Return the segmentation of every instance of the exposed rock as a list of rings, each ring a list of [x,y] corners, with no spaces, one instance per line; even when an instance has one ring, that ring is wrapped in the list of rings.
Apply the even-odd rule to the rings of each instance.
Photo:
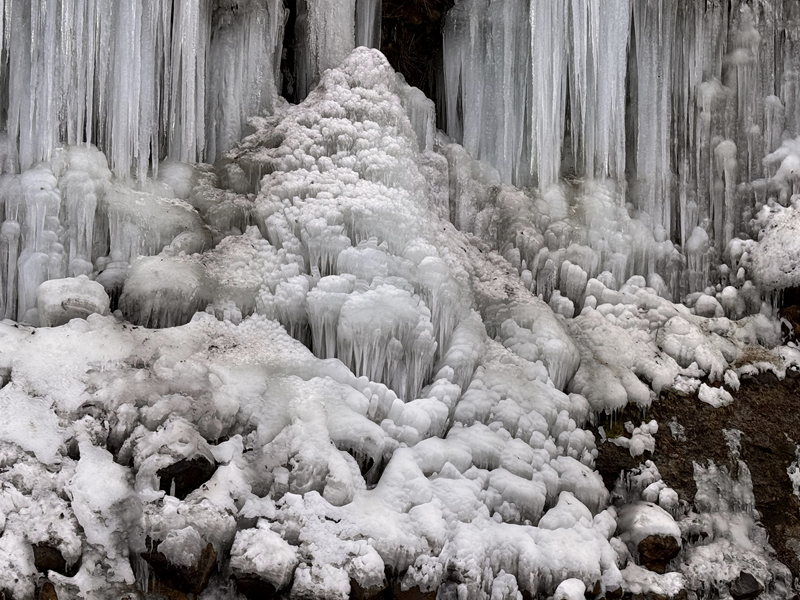
[[[185,594],[199,594],[207,585],[216,567],[217,555],[213,545],[209,543],[203,551],[197,563],[189,568],[172,565],[164,554],[154,550],[146,553],[141,554],[142,558],[149,563],[161,585],[172,590],[181,592]],[[176,600],[180,597],[175,596]]]
[[[416,586],[404,591],[401,587],[400,579],[395,579],[391,587],[392,598],[396,600],[435,600],[437,597],[437,591],[423,592],[420,588]]]
[[[148,593],[157,594],[163,597],[167,600],[189,600],[189,597],[184,592],[173,589],[165,585],[157,578],[152,578],[148,587]]]
[[[59,600],[54,586],[50,581],[45,581],[39,588],[36,595],[37,600]]]
[[[277,590],[273,585],[254,576],[244,575],[232,576],[239,592],[251,600],[270,600],[277,597]]]
[[[638,557],[638,564],[657,573],[664,573],[667,565],[678,553],[681,548],[681,531],[671,515],[658,506],[650,502],[634,502],[620,507],[617,526],[620,538],[627,546],[630,552]]]
[[[623,592],[622,588],[617,588],[613,589],[607,589],[604,596],[606,600],[618,600],[623,597]]]
[[[800,498],[793,494],[786,475],[787,467],[796,460],[797,432],[800,428],[800,413],[796,409],[800,396],[800,374],[790,370],[782,382],[770,373],[742,379],[740,390],[733,392],[734,404],[724,409],[715,409],[698,401],[696,394],[687,395],[670,392],[662,394],[658,402],[654,402],[644,415],[639,407],[632,404],[615,417],[617,421],[655,419],[660,423],[668,423],[674,418],[685,428],[683,439],[674,438],[669,427],[661,427],[656,434],[655,452],[652,459],[657,465],[664,482],[684,499],[693,499],[697,493],[693,463],[705,464],[711,459],[718,465],[729,464],[730,454],[721,430],[737,429],[743,432],[741,443],[741,459],[748,465],[752,477],[755,506],[779,560],[790,568],[795,577],[800,576],[800,561],[793,547],[793,539],[800,539]],[[638,467],[640,460],[631,458],[627,450],[608,444],[599,444],[596,464],[608,488],[613,487],[621,471]],[[687,543],[698,544],[705,535],[700,531],[699,538],[687,537]]]
[[[663,574],[666,570],[667,564],[679,553],[681,546],[677,539],[673,536],[669,535],[656,534],[647,537],[640,542],[637,547],[641,565],[657,573]]]
[[[730,595],[736,600],[750,600],[758,597],[765,589],[758,580],[751,574],[743,570],[739,576],[730,584]]]
[[[51,570],[61,574],[69,576],[74,575],[73,569],[68,569],[67,563],[62,554],[59,550],[45,543],[40,543],[32,546],[34,557],[34,564],[39,572],[46,573]]]
[[[372,600],[380,596],[386,588],[385,586],[381,586],[369,588],[362,588],[357,581],[351,578],[350,583],[351,587],[350,600]]]
[[[157,474],[160,478],[160,489],[182,500],[190,493],[209,480],[216,470],[216,465],[211,462],[204,456],[200,455],[189,459],[184,459],[158,471]],[[174,491],[172,488],[174,483]]]
[[[435,98],[444,90],[438,90],[435,74],[437,61],[441,61],[442,33],[445,13],[454,5],[454,0],[384,0],[382,12],[382,37],[381,50],[395,69],[403,74],[408,83],[423,90],[429,98]]]

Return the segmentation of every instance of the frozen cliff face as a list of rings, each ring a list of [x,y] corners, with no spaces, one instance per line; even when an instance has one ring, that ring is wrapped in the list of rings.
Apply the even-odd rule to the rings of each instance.
[[[61,278],[28,288],[14,285],[15,314],[53,326],[76,304],[89,315],[56,328],[0,323],[0,404],[14,419],[0,430],[3,458],[0,494],[3,522],[0,587],[27,599],[37,582],[31,545],[43,540],[60,551],[69,567],[46,575],[60,596],[116,597],[163,584],[164,564],[209,597],[236,597],[229,576],[245,591],[255,582],[300,598],[348,598],[362,590],[448,590],[468,599],[517,599],[521,593],[572,597],[576,590],[679,590],[715,578],[730,579],[730,564],[656,577],[637,565],[626,546],[648,537],[634,503],[621,522],[595,465],[597,439],[586,429],[597,413],[617,411],[630,401],[646,406],[660,389],[722,379],[732,387],[754,344],[777,344],[775,324],[762,315],[736,322],[707,309],[713,299],[696,299],[696,309],[667,301],[664,281],[594,272],[603,264],[576,248],[540,287],[548,290],[549,305],[531,292],[532,280],[521,267],[524,235],[566,209],[558,197],[548,196],[526,212],[524,191],[502,187],[495,211],[477,212],[478,236],[461,233],[450,223],[447,196],[494,177],[489,170],[462,180],[451,165],[464,149],[421,144],[413,96],[378,51],[357,48],[301,104],[251,122],[255,131],[234,147],[217,167],[170,162],[135,192],[110,175],[103,155],[95,149],[67,147],[48,163],[4,180],[25,208],[25,242],[32,249],[64,232],[90,277]],[[728,554],[771,564],[766,546],[745,518],[741,536],[724,542]],[[79,201],[93,203],[95,218],[39,231],[37,215],[81,214]],[[676,531],[677,500],[665,492],[657,533]],[[791,348],[767,355],[777,370],[798,362]],[[653,499],[643,487],[616,499],[624,505]],[[56,510],[68,521],[46,535],[29,533],[56,521]],[[781,577],[761,577],[774,592],[784,583]]]
[[[715,533],[707,548],[681,542],[698,521],[647,464],[610,495],[595,467],[598,441],[588,427],[633,403],[644,409],[665,389],[700,390],[700,401],[727,404],[742,375],[768,369],[780,376],[800,363],[797,348],[779,347],[780,329],[750,278],[770,290],[771,271],[762,267],[785,237],[775,201],[750,219],[741,200],[739,116],[752,126],[754,76],[773,77],[753,66],[773,17],[736,4],[731,23],[716,3],[703,14],[665,2],[460,2],[448,16],[445,32],[449,114],[456,142],[435,129],[433,103],[394,72],[381,53],[352,45],[374,38],[375,2],[300,2],[295,29],[303,102],[293,107],[277,98],[285,10],[279,1],[1,1],[4,48],[23,47],[31,54],[9,52],[0,81],[9,80],[3,174],[0,178],[0,315],[0,407],[8,417],[0,428],[0,590],[24,600],[46,579],[61,597],[119,597],[166,586],[165,570],[206,599],[275,590],[295,598],[347,598],[392,588],[466,599],[518,600],[522,595],[574,598],[590,592],[677,595],[712,583],[726,586],[745,565],[754,565],[767,593],[780,598],[789,581],[756,525],[747,466],[742,462],[735,480],[705,466],[697,471],[699,526]],[[674,74],[665,67],[684,51],[674,32],[688,18],[712,68],[695,70],[699,135],[675,150]],[[791,196],[795,147],[777,131],[790,100],[769,99],[770,178],[750,190]],[[636,456],[652,450],[658,423],[629,424],[630,438],[616,439]],[[673,199],[675,151],[694,167],[678,213]],[[650,570],[646,540],[654,536],[680,554],[657,558],[666,575]],[[36,575],[39,543],[59,551],[65,566]],[[584,181],[562,181],[562,149]],[[732,236],[742,224],[754,236],[773,219],[761,243]],[[730,100],[736,71],[736,120],[717,103]],[[725,528],[714,515],[735,512],[736,525]],[[711,271],[724,247],[732,266]]]
[[[581,428],[590,414],[585,398],[559,390],[576,370],[579,354],[548,306],[526,291],[508,264],[495,254],[484,254],[427,206],[431,183],[422,176],[418,141],[401,100],[396,75],[379,53],[360,49],[327,75],[302,105],[288,109],[280,119],[266,120],[228,156],[222,178],[247,187],[256,173],[267,173],[246,199],[255,228],[230,236],[205,253],[174,253],[168,245],[158,256],[136,258],[124,279],[120,305],[132,320],[163,325],[192,318],[187,325],[152,331],[98,315],[57,328],[36,330],[2,324],[2,365],[13,374],[0,394],[19,407],[33,394],[49,400],[35,409],[50,416],[38,420],[50,432],[36,440],[5,436],[10,452],[36,452],[30,467],[57,473],[37,484],[50,494],[67,487],[79,526],[62,543],[80,544],[83,558],[76,576],[50,576],[59,593],[123,593],[136,583],[147,586],[147,569],[119,566],[153,547],[175,566],[194,564],[209,543],[221,558],[220,566],[240,577],[253,574],[279,588],[290,583],[297,596],[346,598],[352,586],[385,587],[385,569],[405,588],[436,589],[455,572],[463,593],[476,599],[492,588],[550,594],[566,574],[613,588],[621,583],[606,510],[608,492],[592,469],[595,437]],[[190,210],[200,194],[216,208],[230,199],[197,182],[203,175],[189,168],[184,187],[173,170],[170,188],[190,190],[184,202],[146,199],[166,229],[171,209]],[[187,495],[164,484],[168,468],[191,459],[216,466],[210,480]],[[565,493],[587,515],[561,531],[535,527],[537,521]],[[486,338],[484,319],[527,336],[522,354]],[[202,296],[223,321],[178,300],[184,292]],[[41,503],[40,497],[10,478],[4,491]],[[27,577],[31,557],[15,557],[14,572]],[[45,353],[53,359],[47,366],[34,358]],[[577,555],[566,550],[579,543],[585,550]],[[68,447],[77,447],[79,459],[67,456]]]
[[[239,140],[248,117],[275,109],[278,98],[281,53],[286,14],[282,2],[249,0],[135,0],[131,2],[111,0],[4,0],[0,5],[0,49],[7,57],[0,68],[7,93],[3,94],[1,128],[7,132],[3,171],[17,172],[49,158],[58,142],[95,144],[106,150],[112,171],[118,176],[128,176],[132,169],[141,180],[166,154],[183,161],[213,160]]]
[[[634,273],[647,277],[654,271],[669,284],[675,300],[726,278],[726,274],[710,272],[725,261],[735,276],[739,266],[728,257],[734,239],[757,239],[758,227],[750,223],[778,185],[785,206],[793,177],[790,163],[780,166],[783,139],[797,137],[797,3],[773,0],[752,4],[733,0],[711,3],[654,1],[612,1],[537,2],[460,0],[447,15],[444,31],[444,78],[447,133],[473,156],[495,167],[502,182],[538,186],[543,192],[567,175],[615,181],[617,206],[629,202],[629,214],[641,223],[642,234],[659,242],[672,241],[683,260],[680,289],[670,284],[667,272],[652,265]],[[627,256],[653,253],[651,240],[635,239]],[[611,231],[596,226],[596,236],[613,245]]]

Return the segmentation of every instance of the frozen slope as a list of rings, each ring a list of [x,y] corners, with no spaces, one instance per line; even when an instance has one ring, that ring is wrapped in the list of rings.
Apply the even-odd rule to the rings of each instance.
[[[547,303],[532,294],[519,268],[491,248],[510,231],[498,223],[486,241],[459,231],[439,214],[449,214],[443,191],[458,186],[447,158],[421,146],[407,112],[407,92],[380,52],[359,48],[328,73],[302,104],[252,122],[255,131],[228,153],[218,169],[174,163],[139,192],[112,181],[100,153],[74,148],[59,153],[59,161],[19,177],[44,177],[53,191],[73,169],[102,188],[112,256],[97,263],[97,277],[122,311],[106,317],[101,300],[88,317],[47,329],[0,322],[0,404],[14,421],[2,430],[0,588],[25,600],[46,577],[61,598],[121,598],[164,585],[165,573],[178,573],[201,598],[236,598],[252,584],[296,598],[347,598],[391,588],[469,599],[516,600],[523,595],[573,597],[579,588],[604,593],[668,590],[669,598],[698,581],[729,581],[730,563],[699,571],[695,561],[662,577],[637,567],[637,545],[651,534],[674,536],[689,515],[675,510],[674,492],[652,495],[653,469],[627,482],[616,501],[629,507],[620,519],[594,463],[597,439],[584,427],[597,413],[651,400],[651,389],[723,379],[730,384],[754,347],[777,342],[774,324],[761,315],[736,322],[714,312],[664,299],[639,276],[613,286],[612,278],[589,279],[567,265],[560,292]],[[711,530],[711,539],[736,559],[765,565],[757,574],[775,598],[787,590],[786,570],[772,560],[750,517],[737,530]],[[35,286],[38,318],[93,291],[77,277],[74,287]],[[68,567],[37,576],[32,544],[56,547]],[[785,369],[797,355],[785,348],[768,356],[773,370]],[[155,228],[138,227],[134,202],[150,215]],[[564,320],[568,301],[583,307],[577,320]],[[43,210],[59,210],[58,196],[43,196]],[[192,227],[173,231],[175,211]]]

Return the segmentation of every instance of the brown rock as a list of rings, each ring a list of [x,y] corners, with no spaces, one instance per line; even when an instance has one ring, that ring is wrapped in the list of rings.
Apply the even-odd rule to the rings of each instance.
[[[216,470],[216,465],[211,462],[204,456],[196,456],[190,459],[184,459],[156,472],[160,479],[160,489],[182,500],[190,493],[209,480]]]
[[[738,577],[730,585],[730,595],[736,600],[750,600],[758,597],[764,591],[764,587],[753,575],[743,570]]]
[[[437,596],[437,591],[425,592],[421,591],[419,587],[415,586],[405,591],[401,590],[400,579],[398,578],[393,582],[391,589],[392,597],[396,600],[435,600]]]
[[[587,599],[596,597],[600,594],[602,587],[601,580],[598,579],[593,586],[586,588],[585,596]]]
[[[351,587],[350,600],[373,600],[381,595],[386,588],[386,586],[375,587],[371,588],[362,588],[355,579],[351,579],[350,582]]]
[[[50,581],[45,581],[41,586],[38,591],[37,596],[37,600],[59,600],[54,586]]]
[[[666,570],[667,564],[680,552],[680,543],[672,536],[659,534],[655,534],[645,538],[638,544],[637,549],[641,565],[656,573],[663,574]]]
[[[161,581],[155,578],[149,582],[148,589],[148,593],[158,594],[169,600],[188,600],[188,596],[184,593],[166,586]]]
[[[32,546],[35,566],[39,572],[46,573],[51,570],[64,575],[69,576],[74,575],[77,570],[77,564],[72,569],[67,564],[61,552],[56,548],[45,543],[40,543]]]
[[[606,589],[605,596],[606,600],[617,600],[623,597],[623,591],[620,587],[615,589]]]
[[[271,600],[277,597],[277,590],[273,585],[254,576],[246,575],[238,575],[233,576],[237,588],[240,594],[244,595],[250,600]]]
[[[204,590],[216,568],[217,556],[212,544],[209,543],[203,551],[196,564],[189,568],[172,565],[168,560],[165,555],[154,550],[140,555],[151,567],[159,584],[169,589],[187,594],[199,594]]]

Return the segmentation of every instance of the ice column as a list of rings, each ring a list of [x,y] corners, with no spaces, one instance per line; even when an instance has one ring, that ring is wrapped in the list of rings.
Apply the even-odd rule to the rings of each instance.
[[[639,208],[650,214],[655,221],[667,230],[671,231],[671,180],[672,176],[670,148],[671,138],[671,114],[672,48],[675,29],[676,3],[666,0],[635,0],[633,7],[636,66],[637,131],[636,142],[636,164],[638,183]]]
[[[298,0],[297,7],[298,12],[295,34],[297,39],[305,41],[298,47],[298,89],[300,98],[305,98],[318,81],[321,74],[328,69],[337,67],[355,46],[355,0]]]
[[[356,38],[355,42],[356,46],[364,46],[372,48],[380,48],[381,42],[381,32],[382,0],[356,0]]]
[[[214,21],[209,60],[209,88],[207,94],[207,160],[212,162],[241,139],[243,129],[249,117],[272,112],[280,86],[280,66],[285,25],[288,13],[280,2],[252,2],[247,6],[245,15],[238,15],[231,10],[217,9]]]
[[[5,0],[0,3],[3,24],[0,52],[6,59],[0,66],[0,81],[4,82],[0,108],[0,130],[6,130],[10,144],[2,168],[16,173],[50,158],[50,153],[60,142],[97,144],[107,155],[115,175],[145,177],[164,155],[186,161],[213,160],[219,151],[228,147],[249,116],[271,111],[275,99],[285,13],[280,0]],[[347,51],[332,52],[334,43],[323,42],[325,60],[337,62]],[[340,36],[335,25],[321,29],[326,36]]]

